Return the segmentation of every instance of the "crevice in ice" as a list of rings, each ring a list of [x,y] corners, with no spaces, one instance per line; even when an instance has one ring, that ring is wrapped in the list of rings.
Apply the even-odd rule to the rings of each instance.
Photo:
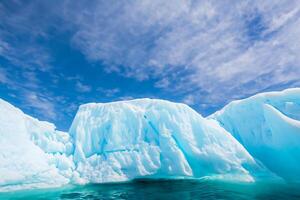
[[[180,144],[174,135],[174,133],[173,135],[172,133],[168,135],[169,139],[172,139],[175,144],[175,145],[178,149],[183,155],[186,162],[188,163],[190,169],[191,167],[191,161],[190,161],[188,156],[184,149]],[[144,118],[148,123],[152,129],[153,129],[157,136],[158,140],[158,144],[160,147],[160,143],[159,139],[163,134],[162,135],[150,120],[149,121],[146,115],[144,115]],[[162,163],[163,158],[163,154],[161,152],[160,157],[160,162]]]
[[[124,152],[129,152],[134,151],[138,152],[139,150],[140,149],[134,148],[130,149],[130,148],[126,149],[119,149],[115,150],[105,151],[105,153],[109,154],[109,153]]]
[[[153,130],[157,137],[156,142],[157,145],[159,146],[160,145],[159,136],[160,135],[159,132],[150,120],[149,121],[146,115],[143,115],[144,118],[149,125]]]

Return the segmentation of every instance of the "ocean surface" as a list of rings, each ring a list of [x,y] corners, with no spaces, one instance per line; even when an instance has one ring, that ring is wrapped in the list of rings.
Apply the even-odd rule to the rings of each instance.
[[[212,199],[228,199],[232,200],[239,199],[251,200],[264,199],[273,200],[277,199],[286,200],[300,199],[300,185],[295,184],[262,182],[258,183],[231,183],[218,181],[204,180],[178,180],[174,181],[136,181],[131,183],[115,184],[97,184],[82,186],[68,186],[63,188],[55,189],[32,190],[12,192],[4,193],[0,193],[0,200],[11,199],[25,199],[32,200],[36,199],[45,200],[53,200],[64,199],[62,200],[74,199],[79,200],[88,199],[92,200],[97,199],[128,199],[132,200],[155,199],[170,200],[201,199],[209,200]]]

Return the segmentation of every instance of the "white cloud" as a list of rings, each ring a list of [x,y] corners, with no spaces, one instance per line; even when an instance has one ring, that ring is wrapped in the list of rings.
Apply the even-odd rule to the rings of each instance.
[[[5,84],[9,81],[7,78],[6,71],[2,68],[0,66],[0,83]]]
[[[90,92],[92,89],[92,87],[88,85],[86,85],[79,81],[77,81],[76,84],[76,89],[78,92],[87,93],[85,92]]]
[[[120,94],[120,90],[119,88],[115,88],[107,89],[100,87],[99,88],[98,86],[97,91],[103,94],[107,97],[112,97],[118,94],[119,92]]]
[[[169,79],[165,77],[166,78],[163,78],[160,80],[156,82],[154,86],[158,88],[165,88],[163,89],[170,87],[170,83],[171,84]]]
[[[192,95],[188,95],[183,99],[183,103],[184,103],[191,106],[194,105],[195,105],[196,102],[194,101],[196,101],[194,96]]]
[[[24,107],[25,106],[28,108],[34,108],[34,110],[37,110],[40,115],[41,113],[43,117],[47,117],[48,119],[55,120],[55,119],[57,116],[56,110],[55,109],[55,105],[53,101],[46,96],[42,95],[32,91],[27,91],[24,96],[25,103]]]
[[[197,103],[204,105],[218,105],[232,99],[244,97],[263,90],[291,86],[300,86],[300,12],[300,3],[295,0],[238,1],[192,0],[175,0],[171,3],[167,1],[153,0],[131,1],[92,1],[88,4],[66,0],[54,3],[35,1],[25,4],[18,1],[13,11],[6,9],[0,2],[0,25],[5,28],[0,29],[0,55],[17,67],[22,68],[21,74],[17,75],[10,71],[10,78],[5,74],[0,72],[0,82],[16,90],[37,91],[42,89],[36,71],[51,74],[52,70],[51,62],[52,58],[45,46],[40,45],[37,41],[50,38],[49,29],[63,32],[67,29],[69,33],[74,33],[70,43],[92,61],[100,61],[106,66],[105,71],[109,73],[115,73],[142,81],[148,79],[155,80],[154,87],[171,92],[176,95],[184,97],[183,101],[190,104]],[[81,83],[85,79],[75,76],[64,79],[74,82],[77,91],[85,93],[92,90],[91,86]],[[112,89],[102,91],[105,96],[114,96],[120,92]],[[49,91],[40,91],[36,97],[41,97]],[[25,76],[30,77],[24,82]]]
[[[8,95],[12,97],[18,99],[22,101],[21,107],[28,111],[35,116],[38,114],[39,118],[41,119],[53,121],[58,117],[61,117],[61,113],[56,113],[56,108],[57,102],[62,102],[62,97],[55,96],[50,92],[46,90],[46,92],[41,86],[41,84],[34,72],[30,72],[24,71],[21,75],[15,71],[12,71],[8,68],[4,68],[0,66],[0,83],[4,85],[15,93]]]
[[[192,89],[193,95],[205,103],[219,103],[236,98],[240,98],[260,91],[298,81],[300,76],[300,32],[298,28],[300,26],[299,15],[300,4],[296,1],[190,1],[175,1],[171,3],[162,1],[146,1],[116,2],[112,3],[94,2],[87,6],[66,4],[65,11],[65,18],[74,25],[75,34],[72,40],[73,44],[91,60],[99,60],[107,64],[108,68],[114,65],[114,72],[141,80],[153,78],[157,81],[156,86],[179,94],[188,95]],[[81,12],[73,8],[82,8]],[[171,82],[176,84],[167,84]]]
[[[47,48],[39,42],[51,37],[48,33],[48,30],[56,26],[55,22],[56,16],[54,11],[55,7],[38,1],[23,2],[21,1],[11,1],[9,2],[0,2],[0,27],[1,25],[0,34],[0,56],[7,60],[16,67],[23,68],[26,70],[38,70],[44,72],[49,72],[52,68],[51,64],[52,58]],[[58,7],[61,4],[57,4]]]
[[[133,96],[121,96],[123,97],[119,97],[118,100],[123,101],[125,101],[135,99]]]

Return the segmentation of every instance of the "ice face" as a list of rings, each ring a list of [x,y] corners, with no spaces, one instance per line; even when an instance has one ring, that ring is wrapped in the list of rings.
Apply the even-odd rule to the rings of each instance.
[[[290,89],[282,92],[263,93],[243,100],[233,102],[226,106],[220,111],[209,117],[218,120],[222,126],[236,138],[248,151],[252,156],[260,161],[271,171],[279,176],[291,181],[300,181],[300,105],[300,89]]]
[[[161,100],[141,99],[130,101],[109,103],[105,104],[89,104],[81,106],[69,131],[74,140],[75,149],[74,154],[74,161],[82,182],[108,182],[147,177],[148,178],[165,178],[217,176],[232,179],[254,180],[247,168],[257,168],[255,162],[245,149],[226,131],[215,121],[203,118],[189,107],[183,104],[178,104]]]

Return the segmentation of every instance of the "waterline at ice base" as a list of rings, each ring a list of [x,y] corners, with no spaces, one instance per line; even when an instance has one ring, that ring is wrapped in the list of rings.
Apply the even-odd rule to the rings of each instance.
[[[185,104],[175,103],[163,100],[149,99],[140,99],[107,103],[92,103],[81,105],[68,132],[58,131],[53,124],[35,119],[25,114],[21,110],[0,99],[0,191],[11,191],[23,189],[60,187],[68,185],[80,185],[92,183],[101,183],[124,182],[136,180],[185,179],[214,179],[232,182],[255,182],[263,180],[276,180],[286,182],[300,182],[300,87],[277,92],[262,93],[246,99],[232,102],[219,111],[205,118]]]

